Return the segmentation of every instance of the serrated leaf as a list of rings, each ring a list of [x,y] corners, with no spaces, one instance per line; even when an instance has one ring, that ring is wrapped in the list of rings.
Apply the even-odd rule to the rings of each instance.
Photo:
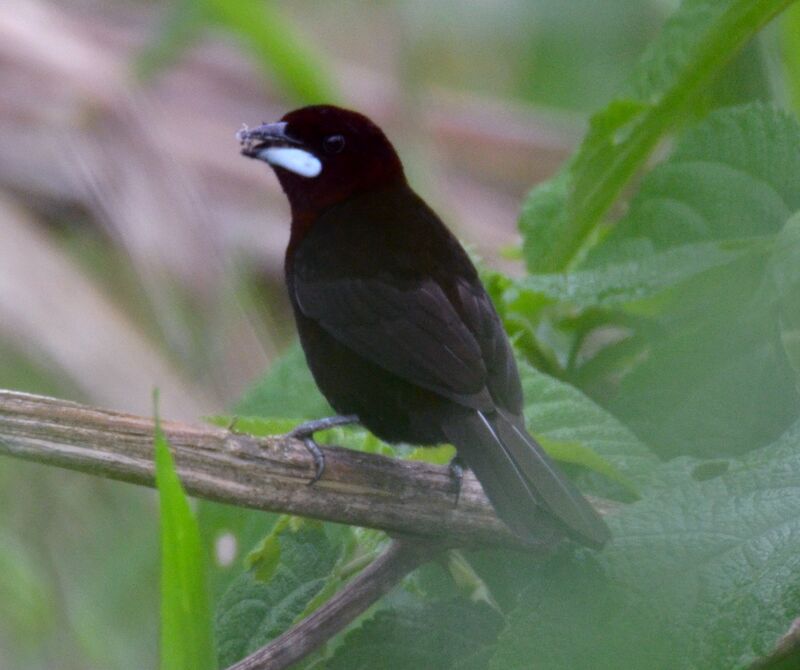
[[[251,570],[256,580],[263,582],[267,582],[271,580],[281,560],[281,534],[288,528],[291,517],[285,515],[280,517],[269,534],[262,539],[254,549],[249,552],[245,559],[245,566]]]
[[[684,454],[709,457],[735,454],[767,444],[797,417],[800,401],[780,337],[776,299],[763,292],[766,260],[749,258],[711,274],[675,296],[673,304],[659,319],[661,331],[649,337],[648,357],[623,379],[617,395],[610,404],[611,410],[665,456]]]
[[[511,305],[520,300],[523,293],[529,292],[554,301],[568,303],[581,307],[610,306],[626,305],[651,298],[666,290],[691,280],[699,274],[734,261],[744,254],[767,250],[771,247],[772,239],[755,238],[746,240],[718,242],[702,242],[677,246],[655,254],[649,241],[642,239],[640,244],[632,244],[621,249],[622,243],[610,246],[618,258],[595,268],[559,274],[544,274],[530,275],[509,285],[502,298]],[[615,262],[623,253],[631,258]]]
[[[671,157],[646,177],[627,217],[596,251],[597,255],[631,241],[644,241],[664,255],[683,249],[685,239],[700,245],[714,243],[725,245],[745,235],[763,235],[764,242],[729,262],[711,267],[688,280],[670,287],[669,300],[661,303],[646,336],[645,356],[622,380],[618,394],[609,405],[613,412],[664,455],[689,454],[709,457],[739,453],[770,442],[796,419],[800,400],[781,334],[781,299],[770,260],[770,252],[791,254],[790,239],[774,237],[800,205],[800,124],[786,113],[760,105],[718,111],[686,134]],[[779,274],[788,278],[792,265],[790,257]]]
[[[234,408],[235,413],[244,416],[272,418],[277,417],[296,417],[304,419],[314,419],[335,414],[316,386],[299,343],[294,343],[286,353],[273,363],[268,373],[248,391]]]
[[[213,602],[217,602],[233,580],[241,574],[244,563],[243,558],[249,549],[259,542],[270,530],[280,517],[276,514],[239,508],[209,501],[198,501],[197,514],[206,555],[210,557],[209,588]]]
[[[638,487],[646,483],[658,461],[652,452],[627,428],[573,386],[555,379],[520,361],[519,366],[526,404],[525,413],[528,426],[532,434],[546,442],[579,445],[580,449],[590,451],[624,477],[628,483]],[[582,464],[591,467],[592,458],[584,455]]]
[[[638,82],[634,94],[613,102],[591,119],[589,132],[579,151],[555,179],[535,189],[526,201],[520,221],[527,264],[531,272],[550,272],[563,270],[573,263],[585,242],[596,232],[603,216],[631,177],[638,171],[660,139],[677,125],[681,117],[738,50],[772,17],[790,4],[790,0],[697,0],[684,3],[664,27],[661,38],[649,49],[634,79]]]
[[[162,598],[161,605],[160,667],[164,670],[200,670],[216,668],[214,642],[211,625],[211,617],[206,580],[206,564],[198,526],[174,466],[168,443],[156,416],[155,438],[156,479],[160,503],[162,558],[161,583]]]
[[[311,522],[294,525],[286,521],[275,535],[279,543],[280,562],[268,571],[269,581],[262,582],[254,571],[247,571],[234,581],[217,604],[215,620],[220,666],[227,667],[264,645],[287,629],[327,584],[341,552],[341,544],[331,542],[323,524]]]
[[[530,659],[535,657],[541,670],[576,668],[703,668],[708,670],[742,668],[770,650],[800,610],[800,422],[773,444],[731,465],[727,473],[706,481],[695,481],[684,467],[663,467],[658,491],[609,519],[614,539],[601,555],[581,554],[570,560],[559,559],[531,576],[490,666],[494,669],[530,668]]]
[[[644,179],[627,215],[594,253],[634,240],[645,241],[656,251],[669,250],[688,244],[777,233],[800,206],[800,190],[797,179],[800,174],[800,128],[796,118],[783,111],[761,104],[720,110],[687,131],[681,138],[668,160],[659,165]]]
[[[439,670],[478,670],[485,667],[493,648],[494,641],[502,623],[501,615],[484,603],[474,604],[461,600],[447,602],[437,602],[428,604],[408,603],[378,613],[370,620],[348,634],[332,659],[326,663],[326,670],[417,670],[421,668],[435,668]]]

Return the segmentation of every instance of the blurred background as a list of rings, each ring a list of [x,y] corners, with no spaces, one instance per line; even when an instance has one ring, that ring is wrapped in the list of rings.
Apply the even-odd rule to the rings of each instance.
[[[163,416],[188,420],[226,411],[292,340],[293,330],[281,277],[290,214],[269,168],[241,158],[233,133],[243,125],[275,120],[290,109],[311,102],[332,101],[361,110],[383,126],[403,157],[411,182],[488,266],[518,275],[516,220],[521,199],[531,186],[553,174],[581,138],[588,114],[619,92],[640,54],[677,3],[672,0],[483,0],[474,3],[416,0],[349,1],[181,0],[171,3],[140,0],[4,0],[0,5],[0,387],[47,394],[149,415],[153,386],[161,388]],[[0,459],[0,668],[155,668],[157,659],[158,527],[153,492],[29,464]],[[755,79],[742,76],[730,96]],[[750,53],[741,71],[759,66]]]

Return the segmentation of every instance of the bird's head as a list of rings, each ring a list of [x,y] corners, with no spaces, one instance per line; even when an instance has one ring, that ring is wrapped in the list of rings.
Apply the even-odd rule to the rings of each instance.
[[[329,105],[318,105],[299,109],[286,114],[279,122],[269,123],[250,129],[244,128],[237,133],[243,155],[266,162],[273,168],[295,212],[313,210],[318,211],[344,200],[357,193],[390,185],[404,179],[402,165],[393,147],[379,127],[362,114]]]

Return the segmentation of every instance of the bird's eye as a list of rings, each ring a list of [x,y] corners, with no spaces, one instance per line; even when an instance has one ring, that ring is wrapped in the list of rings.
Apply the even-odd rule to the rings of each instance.
[[[323,147],[326,153],[333,154],[339,153],[344,149],[345,143],[345,139],[343,135],[332,135],[325,138],[323,142]]]

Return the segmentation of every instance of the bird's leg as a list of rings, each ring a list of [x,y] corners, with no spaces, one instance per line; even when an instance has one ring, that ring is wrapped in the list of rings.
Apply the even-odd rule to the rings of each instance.
[[[463,479],[465,463],[460,456],[456,455],[450,460],[448,467],[449,473],[454,485],[455,493],[455,498],[454,507],[457,507],[459,501]]]
[[[322,477],[325,467],[325,456],[313,437],[316,432],[336,427],[360,423],[357,415],[338,415],[305,422],[297,426],[287,434],[287,437],[298,439],[302,441],[314,460],[315,474],[308,484],[313,485]]]

